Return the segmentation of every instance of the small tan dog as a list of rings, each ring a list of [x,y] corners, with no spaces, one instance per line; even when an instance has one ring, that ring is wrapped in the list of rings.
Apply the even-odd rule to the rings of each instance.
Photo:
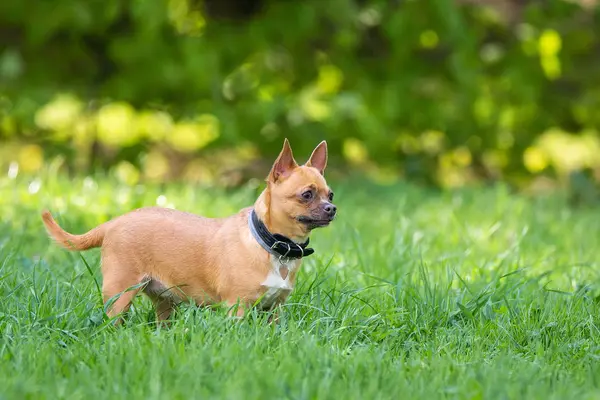
[[[54,220],[49,211],[43,211],[42,218],[49,235],[64,248],[78,251],[101,247],[104,301],[118,297],[108,308],[108,317],[114,317],[127,311],[135,295],[141,290],[154,302],[159,321],[167,319],[177,303],[190,299],[200,306],[225,302],[229,306],[239,305],[236,312],[232,307],[230,313],[241,317],[249,307],[256,305],[263,309],[269,309],[284,302],[293,288],[302,257],[312,254],[313,250],[306,247],[312,229],[329,225],[336,215],[336,208],[332,203],[333,195],[324,177],[327,160],[327,145],[324,140],[316,147],[307,163],[299,167],[287,139],[267,178],[267,185],[252,207],[243,209],[236,214],[225,218],[207,218],[175,210],[155,207],[141,208],[113,219],[81,235],[73,235],[63,230]]]

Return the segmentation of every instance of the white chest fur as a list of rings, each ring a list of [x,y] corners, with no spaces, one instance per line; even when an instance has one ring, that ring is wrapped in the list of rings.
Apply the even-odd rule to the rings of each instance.
[[[263,307],[267,308],[273,306],[282,295],[289,294],[293,289],[293,285],[291,281],[291,275],[300,264],[300,260],[283,260],[281,261],[275,257],[272,257],[271,262],[271,269],[265,280],[261,285],[267,291],[262,295],[260,303]]]

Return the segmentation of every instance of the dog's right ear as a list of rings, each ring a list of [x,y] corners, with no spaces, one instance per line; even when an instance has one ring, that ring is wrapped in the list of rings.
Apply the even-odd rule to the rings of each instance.
[[[293,156],[292,150],[288,140],[285,138],[283,148],[275,162],[269,174],[268,181],[275,183],[281,179],[289,175],[298,165],[295,160]]]

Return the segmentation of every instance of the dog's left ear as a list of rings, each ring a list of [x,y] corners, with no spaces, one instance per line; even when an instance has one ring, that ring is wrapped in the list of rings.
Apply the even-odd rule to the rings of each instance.
[[[322,141],[313,151],[310,158],[305,165],[309,167],[315,167],[323,176],[327,164],[328,154],[327,149],[327,145],[326,141]]]

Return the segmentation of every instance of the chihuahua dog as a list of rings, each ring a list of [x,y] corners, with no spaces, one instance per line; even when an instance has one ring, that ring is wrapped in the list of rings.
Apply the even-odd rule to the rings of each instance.
[[[48,234],[60,245],[69,250],[80,251],[101,246],[102,292],[108,316],[120,323],[122,314],[126,312],[137,293],[141,291],[151,299],[155,306],[158,321],[163,321],[169,317],[175,305],[188,299],[200,306],[223,303],[230,307],[229,315],[242,316],[250,307],[257,306],[262,309],[270,309],[285,302],[293,288],[303,258],[314,252],[308,246],[311,230],[329,225],[336,215],[337,209],[333,202],[333,193],[323,177],[328,158],[326,141],[320,142],[305,165],[298,165],[286,138],[283,147],[266,180],[266,187],[251,207],[242,209],[236,214],[223,218],[209,218],[171,209],[155,207],[141,208],[115,218],[94,228],[85,234],[77,235],[66,232],[57,224],[48,210],[41,215]]]

